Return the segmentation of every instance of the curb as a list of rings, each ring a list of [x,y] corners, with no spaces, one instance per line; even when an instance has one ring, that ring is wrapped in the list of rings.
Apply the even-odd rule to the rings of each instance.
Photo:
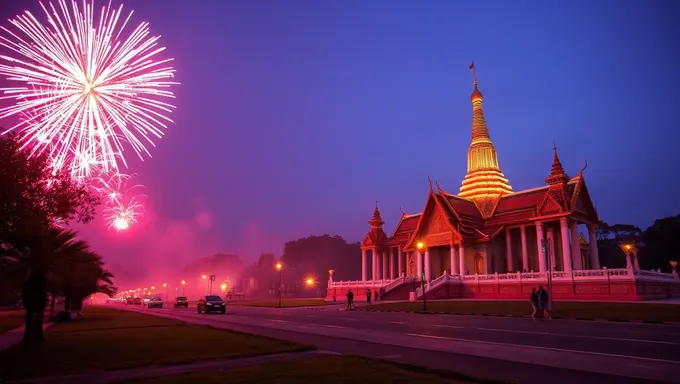
[[[420,314],[439,315],[451,315],[470,316],[495,317],[532,318],[528,315],[489,314],[466,313],[456,312],[450,312],[418,311],[385,310],[374,309],[362,309],[363,311],[374,312],[383,312]],[[586,318],[580,317],[572,318],[556,316],[552,319],[565,320],[592,321],[599,322],[637,323],[638,324],[652,324],[675,325],[680,325],[680,322],[674,321],[639,320],[631,320],[612,318]]]

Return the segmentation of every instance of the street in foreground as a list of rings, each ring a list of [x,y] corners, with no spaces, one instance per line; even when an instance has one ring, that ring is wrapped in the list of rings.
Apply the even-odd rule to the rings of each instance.
[[[187,322],[255,333],[297,342],[313,344],[324,350],[384,359],[439,369],[453,370],[469,376],[526,383],[542,383],[549,379],[552,383],[598,383],[603,381],[621,383],[661,382],[680,383],[680,326],[668,325],[578,321],[572,320],[535,321],[523,318],[436,315],[424,315],[404,313],[376,313],[357,311],[339,311],[337,306],[328,306],[315,310],[296,308],[256,308],[229,306],[226,315],[196,315],[194,308],[151,310],[138,308],[134,310],[182,320]]]

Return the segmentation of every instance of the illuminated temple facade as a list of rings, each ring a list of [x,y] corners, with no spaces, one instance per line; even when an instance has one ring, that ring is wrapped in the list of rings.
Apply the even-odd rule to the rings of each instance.
[[[331,277],[328,296],[336,299],[350,289],[360,296],[366,288],[383,291],[387,299],[403,299],[423,296],[423,290],[413,283],[424,277],[426,293],[434,298],[473,297],[493,297],[524,298],[532,288],[547,283],[547,271],[553,271],[556,298],[560,296],[560,283],[572,285],[563,287],[564,295],[576,295],[577,291],[594,298],[611,297],[625,299],[640,292],[640,287],[612,287],[611,283],[625,275],[632,278],[636,272],[630,269],[614,272],[600,267],[596,237],[596,227],[600,220],[587,188],[584,176],[585,165],[573,178],[566,174],[554,146],[552,165],[547,162],[545,184],[529,190],[514,191],[499,165],[497,151],[492,141],[483,111],[483,95],[479,89],[473,63],[472,121],[471,140],[467,154],[467,172],[457,194],[445,191],[430,181],[422,213],[403,214],[391,234],[386,234],[377,204],[370,222],[370,229],[362,241],[362,274],[360,282],[333,282]],[[646,289],[650,292],[667,292],[663,285]],[[608,286],[589,284],[606,279]],[[420,252],[415,248],[419,241],[426,246]],[[587,281],[583,286],[576,283],[580,280]],[[579,231],[579,226],[584,229],[585,235]],[[663,280],[668,277],[651,276]]]

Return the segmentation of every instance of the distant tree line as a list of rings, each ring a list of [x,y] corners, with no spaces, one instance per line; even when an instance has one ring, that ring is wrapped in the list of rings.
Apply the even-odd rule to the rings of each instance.
[[[626,266],[625,255],[619,246],[623,242],[635,242],[639,249],[638,253],[640,268],[648,270],[653,269],[660,269],[665,272],[671,272],[670,261],[680,261],[680,215],[676,215],[658,219],[649,227],[643,231],[639,227],[628,224],[618,224],[610,225],[604,222],[599,225],[596,234],[598,241],[598,249],[601,265],[611,268],[621,268]]]
[[[76,231],[64,229],[71,222],[87,223],[94,218],[100,200],[91,193],[88,187],[75,182],[67,172],[53,172],[45,156],[29,156],[28,150],[23,150],[16,136],[10,134],[0,136],[0,290],[5,301],[13,304],[22,299],[25,312],[24,344],[33,344],[43,340],[42,326],[48,302],[53,316],[56,297],[63,297],[66,309],[80,309],[84,299],[92,294],[101,292],[112,296],[116,291],[112,281],[112,275],[105,269],[101,256],[91,250],[88,242],[78,239]]]

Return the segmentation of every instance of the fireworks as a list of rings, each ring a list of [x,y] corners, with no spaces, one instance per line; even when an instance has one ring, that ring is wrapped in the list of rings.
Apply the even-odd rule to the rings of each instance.
[[[2,89],[0,100],[11,100],[14,104],[0,109],[0,119],[16,115],[20,121],[6,131],[18,130],[23,144],[32,154],[47,153],[54,170],[67,169],[75,180],[89,184],[104,194],[107,205],[107,218],[119,230],[127,229],[140,214],[141,204],[120,187],[120,182],[128,178],[120,173],[121,165],[128,167],[123,152],[127,146],[139,157],[150,156],[147,146],[153,146],[153,139],[161,137],[171,120],[169,116],[174,106],[166,101],[175,98],[169,87],[177,83],[172,81],[175,71],[170,65],[172,59],[158,58],[166,48],[159,46],[159,36],[151,37],[147,22],[126,30],[133,12],[124,15],[121,6],[114,10],[109,2],[96,16],[94,0],[83,0],[79,8],[77,0],[59,0],[54,3],[41,4],[46,23],[42,23],[28,11],[9,21],[14,30],[0,26],[0,46],[9,51],[9,55],[0,54],[0,76],[4,76],[11,86]]]

